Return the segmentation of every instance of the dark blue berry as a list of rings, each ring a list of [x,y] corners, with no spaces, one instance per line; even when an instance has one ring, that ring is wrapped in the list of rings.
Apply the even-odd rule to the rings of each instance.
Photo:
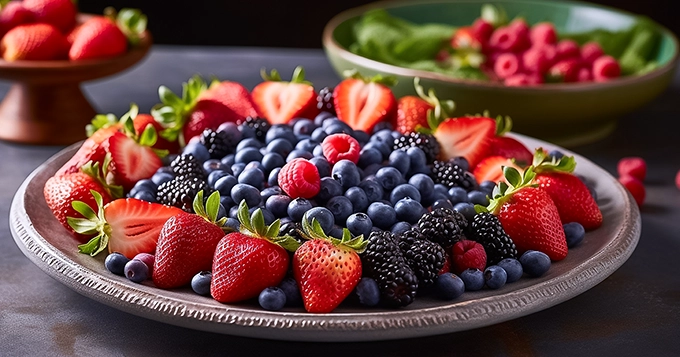
[[[247,148],[251,148],[258,149],[258,150],[263,147],[263,146],[262,142],[255,138],[248,138],[239,142],[237,146],[235,151],[237,153]]]
[[[481,270],[477,269],[467,269],[460,273],[460,277],[463,281],[465,285],[465,289],[468,291],[476,291],[482,289],[485,283],[484,274]]]
[[[564,155],[561,151],[557,150],[552,150],[548,152],[548,157],[550,157],[558,160],[564,157]]]
[[[484,273],[485,285],[491,289],[498,289],[502,287],[506,283],[507,279],[507,274],[505,270],[501,267],[496,265],[491,265],[485,269]]]
[[[519,260],[522,265],[523,271],[527,273],[530,277],[539,277],[546,273],[549,269],[551,264],[550,258],[544,253],[539,251],[532,250],[528,250],[521,255]]]
[[[367,210],[367,213],[373,223],[374,226],[384,230],[388,229],[397,222],[397,216],[396,212],[392,206],[379,202],[375,202],[370,204]]]
[[[129,193],[129,196],[133,196],[137,193],[143,191],[147,191],[154,194],[155,195],[157,191],[157,185],[150,179],[143,179],[138,181],[137,181]]]
[[[386,121],[384,121],[377,123],[374,127],[372,133],[373,134],[377,133],[383,130],[388,130],[392,131],[393,129],[393,127],[391,123]]]
[[[289,140],[278,138],[280,139],[275,139],[268,144],[266,148],[268,152],[273,153],[277,153],[283,157],[287,157],[294,148],[293,144]]]
[[[300,150],[307,151],[307,152],[312,153],[314,149],[319,143],[311,140],[312,139],[307,138],[305,139],[301,139],[297,144],[295,147],[296,150]]]
[[[229,170],[229,167],[223,164],[220,160],[214,159],[209,159],[203,163],[203,169],[206,174],[209,174],[217,170]]]
[[[241,132],[242,139],[255,138],[256,138],[256,134],[255,129],[249,126],[245,125],[240,125],[237,129]]]
[[[225,227],[231,228],[232,231],[239,231],[240,227],[240,223],[238,219],[236,218],[228,217],[226,222],[224,226]]]
[[[454,210],[460,213],[465,217],[468,222],[472,222],[472,220],[476,214],[476,212],[473,204],[466,202],[461,202],[454,205]]]
[[[434,183],[432,179],[428,175],[422,174],[415,174],[409,178],[408,183],[416,188],[420,193],[422,198],[434,197]]]
[[[450,200],[446,198],[440,198],[433,203],[431,207],[432,207],[432,211],[436,210],[440,208],[445,208],[451,210],[453,210],[453,206]]]
[[[207,182],[210,187],[214,188],[217,181],[221,178],[226,176],[231,175],[231,171],[228,167],[227,170],[218,170],[211,172],[208,176]]]
[[[423,213],[423,208],[419,201],[408,197],[405,197],[394,204],[394,209],[396,212],[398,220],[408,222],[412,224],[417,223]]]
[[[221,161],[225,166],[230,167],[235,163],[235,154],[229,154],[221,159]]]
[[[378,150],[382,155],[382,159],[385,160],[387,159],[392,151],[391,147],[389,146],[385,143],[384,142],[371,140],[363,147],[363,150],[374,149]]]
[[[379,287],[376,281],[369,277],[362,277],[355,287],[355,293],[357,296],[360,304],[366,306],[376,306],[380,301],[380,292]]]
[[[235,157],[235,163],[240,163],[245,164],[249,163],[253,161],[258,161],[258,162],[262,160],[263,156],[259,149],[251,147],[248,147],[236,152]]]
[[[410,158],[406,152],[402,150],[397,150],[392,152],[389,156],[388,161],[388,165],[397,169],[401,174],[405,176],[409,172],[410,168]]]
[[[576,222],[569,222],[571,223],[564,224],[563,227],[565,233],[567,245],[568,249],[574,247],[580,244],[583,240],[585,236],[585,229],[580,223]]]
[[[174,178],[174,175],[170,173],[164,172],[156,172],[151,178],[152,182],[157,186],[160,186],[161,184],[171,180]]]
[[[227,210],[230,208],[235,205],[235,203],[229,194],[224,196],[220,196],[220,204],[226,208]]]
[[[288,206],[287,211],[288,216],[290,216],[293,221],[298,222],[302,220],[304,213],[312,208],[312,204],[309,200],[302,198],[298,198],[291,200]]]
[[[269,152],[263,156],[262,161],[262,165],[267,173],[271,172],[272,169],[283,167],[286,163],[284,158],[279,154],[275,152]]]
[[[126,265],[130,259],[129,259],[120,253],[116,252],[111,252],[106,258],[104,263],[107,270],[114,274],[119,275],[124,275],[124,269]]]
[[[339,196],[343,194],[343,189],[341,184],[337,181],[330,177],[322,177],[320,181],[320,189],[318,194],[314,197],[315,201],[321,205],[325,205],[332,197]]]
[[[275,140],[280,138],[288,141],[294,145],[297,143],[297,138],[293,130],[290,126],[283,124],[278,124],[271,126],[267,133],[264,141],[268,144]]]
[[[468,201],[473,204],[485,206],[485,207],[489,205],[489,198],[488,198],[486,193],[481,191],[476,190],[472,190],[468,194],[467,193]]]
[[[316,126],[320,126],[327,120],[334,118],[336,118],[332,113],[324,111],[321,111],[314,119],[314,123]]]
[[[136,200],[137,199],[153,203],[157,202],[157,200],[156,195],[148,191],[139,191],[133,196]]]
[[[376,180],[386,191],[390,191],[399,185],[405,182],[405,180],[401,173],[396,169],[392,167],[382,167],[376,174]]]
[[[207,148],[199,142],[188,143],[185,147],[182,152],[184,154],[190,154],[194,156],[199,163],[202,163],[210,159],[210,154]]]
[[[393,235],[400,235],[412,228],[412,225],[407,222],[401,221],[396,223],[389,229]]]
[[[367,149],[365,148],[361,150],[358,165],[361,168],[365,168],[373,164],[381,164],[383,161],[383,156],[381,152],[377,149],[373,148],[369,148]]]
[[[338,225],[334,225],[330,232],[326,234],[331,237],[333,237],[339,239],[341,239],[343,235],[343,227],[342,227]]]
[[[276,195],[282,195],[284,194],[282,190],[279,186],[274,186],[263,189],[260,193],[262,199],[262,203],[267,201],[269,197]]]
[[[496,185],[495,181],[486,180],[479,183],[479,190],[486,193],[490,198]]]
[[[460,156],[458,157],[454,157],[454,158],[449,161],[462,169],[464,171],[469,171],[470,169],[468,160],[464,157]]]
[[[385,143],[390,146],[392,146],[394,141],[394,138],[392,134],[393,131],[388,129],[384,129],[374,133],[369,140],[373,141],[377,141]]]
[[[279,287],[284,293],[286,297],[286,306],[298,306],[302,304],[302,299],[297,282],[292,277],[288,277],[283,279],[279,285]]]
[[[265,206],[267,210],[271,212],[276,218],[282,218],[288,215],[288,207],[291,201],[290,197],[286,195],[273,195],[268,198],[265,202]]]
[[[303,158],[308,160],[314,157],[312,153],[310,152],[298,149],[294,149],[294,150],[290,152],[288,156],[286,158],[286,162],[289,162],[297,158]]]
[[[516,281],[520,279],[523,274],[523,269],[521,263],[517,259],[511,258],[506,258],[501,260],[497,265],[504,269],[507,275],[507,279],[506,283],[511,283]]]
[[[261,292],[258,297],[258,301],[261,307],[266,310],[275,311],[281,310],[285,306],[286,302],[286,296],[283,290],[277,287],[268,287]]]
[[[362,235],[367,239],[373,227],[373,224],[370,218],[364,213],[359,213],[355,213],[349,216],[346,221],[346,226],[347,228],[353,236],[357,236]]]
[[[238,206],[243,199],[249,207],[254,207],[258,206],[261,202],[261,198],[260,193],[258,189],[250,185],[246,184],[240,184],[240,183],[233,186],[230,193],[231,197]]]
[[[149,268],[146,263],[140,260],[136,259],[132,259],[125,264],[124,269],[124,274],[128,280],[139,283],[149,278]]]
[[[370,135],[362,130],[354,130],[352,136],[356,139],[358,143],[363,144],[367,143],[370,139]]]
[[[323,157],[314,157],[308,161],[312,162],[316,167],[320,177],[327,177],[331,176],[331,166],[329,162]]]
[[[351,187],[358,186],[361,180],[359,171],[355,164],[349,160],[344,159],[339,161],[333,166],[331,174],[333,178],[339,182],[345,190]]]
[[[364,212],[367,208],[369,204],[369,201],[367,197],[365,192],[360,187],[351,187],[345,192],[344,196],[348,198],[352,204],[353,210],[354,213],[359,212]]]
[[[362,170],[362,180],[370,179],[377,182],[375,179],[375,175],[379,169],[380,169],[384,166],[381,164],[371,164]]]
[[[214,186],[215,190],[219,191],[222,197],[231,195],[231,191],[234,186],[238,183],[238,179],[232,175],[227,175],[220,178],[215,182]]]
[[[259,169],[244,169],[242,173],[238,177],[238,182],[242,184],[247,184],[256,188],[260,190],[264,188],[264,173]]]
[[[276,218],[271,212],[266,209],[264,209],[261,207],[253,207],[249,208],[249,215],[252,216],[252,215],[256,210],[260,210],[261,211],[266,225],[269,225],[273,223]]]
[[[308,220],[311,224],[312,219],[316,219],[319,223],[324,232],[329,232],[332,228],[334,224],[335,219],[333,213],[328,209],[324,207],[315,207],[304,213],[303,219]]]
[[[364,180],[359,183],[358,187],[362,189],[366,195],[368,202],[374,202],[378,201],[382,199],[384,194],[384,191],[381,185],[377,181],[373,180]]]
[[[293,126],[293,130],[296,135],[311,135],[312,133],[317,127],[314,123],[314,121],[309,119],[299,119]]]
[[[413,168],[420,168],[425,167],[427,163],[426,154],[420,148],[416,147],[412,147],[408,149],[407,148],[406,152],[409,157],[410,161],[410,166]]]
[[[451,300],[455,299],[459,297],[464,293],[465,289],[465,284],[461,278],[449,272],[440,275],[436,278],[434,286],[434,290],[438,298],[445,300]]]
[[[396,203],[401,200],[405,198],[410,198],[418,202],[421,200],[421,195],[417,188],[409,184],[401,184],[393,189],[390,195],[390,201],[396,208]]]
[[[328,208],[333,215],[335,219],[335,223],[339,225],[344,225],[348,217],[353,213],[353,209],[351,201],[347,197],[343,196],[337,196],[331,198],[326,204],[326,208]]]
[[[448,190],[448,194],[453,205],[463,202],[469,202],[468,197],[467,191],[464,188],[460,187],[452,187],[452,188]]]
[[[328,135],[324,130],[323,128],[318,127],[312,132],[310,138],[315,141],[318,142],[323,142],[323,141]]]
[[[191,284],[191,288],[196,294],[206,296],[210,295],[210,288],[212,277],[212,273],[209,271],[201,271],[192,277]]]
[[[267,182],[269,186],[278,186],[278,175],[281,169],[282,168],[275,168],[269,173]]]

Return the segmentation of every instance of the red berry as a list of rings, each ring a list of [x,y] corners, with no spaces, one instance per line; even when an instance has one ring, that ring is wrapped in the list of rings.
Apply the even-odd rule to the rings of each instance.
[[[556,46],[557,56],[557,60],[564,60],[569,59],[580,58],[580,50],[579,46],[575,41],[571,40],[563,40],[558,42]]]
[[[530,32],[530,28],[527,24],[523,19],[516,19],[511,22],[508,26],[517,36],[517,41],[516,47],[511,50],[516,51],[522,51],[528,49],[531,45]]]
[[[462,240],[453,245],[452,252],[453,256],[451,270],[458,274],[469,268],[483,270],[486,266],[487,260],[487,256],[483,246],[481,244],[471,240]]]
[[[620,177],[625,176],[631,176],[636,178],[640,181],[644,181],[646,176],[647,167],[646,163],[643,158],[639,157],[625,157],[620,159],[617,165],[617,172]]]
[[[539,44],[522,53],[522,62],[525,69],[529,71],[541,74],[545,73],[553,65],[556,55],[555,47],[551,45],[543,45]]]
[[[646,195],[646,191],[644,186],[642,182],[636,178],[632,176],[621,176],[618,180],[631,194],[636,202],[638,206],[642,206]]]
[[[284,165],[278,175],[278,183],[282,190],[292,198],[311,198],[317,195],[320,189],[320,176],[317,168],[314,164],[303,158],[296,158]]]
[[[581,50],[581,57],[584,62],[590,65],[598,58],[606,54],[597,42],[589,42],[582,45]]]
[[[494,64],[494,72],[499,78],[504,79],[516,74],[520,72],[521,70],[520,60],[516,54],[510,53],[502,53],[496,60]]]
[[[323,153],[328,162],[332,165],[343,159],[349,160],[356,164],[358,162],[360,154],[360,146],[356,139],[347,134],[334,134],[326,137],[322,144]]]
[[[531,41],[534,46],[538,44],[555,44],[557,41],[557,36],[556,31],[553,24],[548,22],[543,22],[537,24],[532,27],[530,33],[530,37]]]
[[[520,45],[520,40],[518,37],[518,33],[513,29],[509,27],[498,27],[492,34],[489,40],[489,46],[493,49],[498,51],[507,52],[511,52],[516,50]]]
[[[578,61],[573,59],[568,59],[560,61],[555,64],[549,69],[548,74],[552,79],[556,81],[567,82],[573,82],[577,81],[578,77],[579,67]]]
[[[680,189],[680,171],[678,171],[678,173],[676,175],[675,179],[675,183],[677,188]]]
[[[494,30],[493,25],[481,18],[477,18],[473,23],[471,27],[471,31],[473,36],[478,39],[482,44],[485,48]]]
[[[580,68],[577,75],[577,82],[588,82],[593,80],[591,70],[588,68]]]
[[[596,59],[593,63],[593,77],[594,81],[599,82],[607,81],[620,76],[621,70],[619,63],[612,57],[607,55],[603,55]]]
[[[504,80],[504,84],[507,86],[530,86],[537,85],[543,83],[543,80],[541,76],[537,74],[532,74],[518,73],[509,77]]]

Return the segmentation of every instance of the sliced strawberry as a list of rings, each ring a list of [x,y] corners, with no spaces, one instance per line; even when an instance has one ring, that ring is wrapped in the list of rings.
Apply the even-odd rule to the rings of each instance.
[[[392,121],[396,115],[397,109],[397,102],[391,90],[387,85],[394,83],[394,79],[390,77],[386,77],[377,76],[371,79],[366,79],[354,71],[350,76],[339,83],[334,90],[334,98],[335,106],[338,118],[349,125],[355,130],[361,130],[370,133],[375,125],[382,121]]]
[[[107,139],[107,151],[111,153],[112,160],[110,170],[114,174],[115,182],[123,186],[125,190],[130,190],[136,182],[142,179],[149,178],[162,166],[161,160],[152,148],[139,144],[133,139],[120,132],[117,132]]]
[[[233,122],[240,124],[247,117],[253,117],[257,116],[256,106],[253,100],[251,93],[240,83],[232,81],[222,81],[220,82],[213,82],[210,87],[199,96],[199,101],[210,100],[218,102],[228,109],[225,113],[230,115],[225,116],[220,124],[226,122]]]
[[[503,168],[504,166],[517,168],[516,169],[521,172],[522,168],[510,159],[503,156],[490,156],[485,158],[474,168],[473,173],[478,182],[488,181],[492,181],[497,183],[505,180],[503,173]]]
[[[462,117],[448,119],[440,124],[434,132],[434,136],[440,144],[441,148],[440,155],[444,161],[460,156],[465,157],[469,163],[470,167],[474,167],[485,157],[489,156],[491,149],[491,141],[495,134],[496,124],[494,119],[483,117]]]
[[[78,172],[83,165],[90,161],[95,162],[102,163],[106,154],[106,149],[103,143],[112,135],[119,131],[120,125],[115,124],[97,130],[87,139],[83,143],[76,153],[55,173],[55,176],[59,176]]]
[[[294,72],[290,82],[286,82],[281,80],[280,76],[276,70],[272,70],[270,75],[263,72],[262,76],[265,81],[257,85],[252,92],[252,97],[256,105],[259,115],[265,118],[272,124],[282,124],[287,123],[294,118],[302,117],[305,118],[312,118],[318,114],[317,103],[316,99],[317,95],[311,83],[304,80],[304,71],[301,67],[297,67]]]
[[[497,136],[491,139],[491,148],[490,155],[501,156],[507,158],[515,159],[519,166],[525,166],[531,163],[533,158],[532,154],[526,146],[517,140],[513,138],[505,136]]]
[[[161,123],[155,120],[153,116],[149,114],[139,114],[133,118],[133,122],[136,133],[143,133],[149,124],[154,128],[157,133],[161,133],[164,129]],[[164,138],[159,135],[156,142],[152,147],[161,150],[167,150],[171,153],[175,153],[179,151],[179,143],[176,141],[171,141]]]

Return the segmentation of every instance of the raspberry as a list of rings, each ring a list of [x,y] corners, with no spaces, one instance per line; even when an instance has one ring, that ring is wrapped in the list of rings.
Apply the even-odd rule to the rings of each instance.
[[[503,52],[511,52],[515,50],[520,47],[520,39],[518,38],[518,34],[515,30],[511,28],[506,26],[497,28],[492,34],[489,40],[489,45],[492,49]]]
[[[491,36],[494,30],[493,25],[481,18],[477,18],[472,24],[471,29],[472,35],[476,38],[481,42],[483,47],[486,47]]]
[[[292,198],[311,198],[317,195],[320,189],[320,178],[318,170],[314,164],[303,158],[297,158],[292,160],[282,167],[278,175],[278,183],[282,190]]]
[[[642,182],[636,178],[632,176],[622,176],[617,179],[631,194],[639,207],[642,206],[646,195],[646,191],[644,186]]]
[[[360,155],[360,146],[356,139],[346,134],[334,134],[326,137],[323,141],[322,146],[323,154],[330,164],[334,164],[343,159],[349,160],[356,164],[358,162]]]
[[[517,86],[517,87],[538,85],[544,82],[541,76],[537,74],[531,74],[519,73],[509,77],[504,80],[504,84],[507,86]]]
[[[522,53],[522,61],[523,65],[526,70],[540,74],[544,73],[553,65],[556,54],[555,46],[547,45],[537,45]]]
[[[520,18],[512,21],[508,26],[512,31],[516,34],[518,41],[514,48],[510,49],[514,52],[521,51],[528,49],[531,45],[530,32],[530,28],[524,20]]]
[[[644,181],[646,176],[647,167],[646,163],[643,158],[639,157],[625,157],[620,159],[617,165],[617,172],[620,177],[625,176],[631,176],[638,179],[640,181]]]
[[[678,171],[678,173],[676,175],[675,179],[675,183],[677,188],[680,189],[680,171]]]
[[[556,46],[556,53],[558,61],[577,58],[580,58],[580,50],[579,46],[575,41],[571,40],[563,40],[558,42]]]
[[[593,63],[592,72],[594,81],[598,82],[602,82],[607,81],[620,76],[621,70],[619,63],[612,57],[607,55],[603,55],[596,59]]]
[[[558,62],[549,69],[548,75],[552,81],[561,82],[575,82],[578,78],[578,74],[579,70],[578,61],[573,59],[569,59],[567,60],[563,60]]]
[[[486,266],[487,260],[487,256],[483,246],[481,244],[471,240],[462,240],[453,245],[452,252],[453,257],[452,261],[451,268],[456,274],[460,274],[463,271],[469,268],[483,270]]]
[[[494,65],[494,71],[499,78],[504,79],[516,74],[520,72],[520,61],[517,55],[510,53],[505,53],[498,56]]]
[[[597,42],[589,42],[582,45],[581,50],[581,57],[584,62],[590,65],[598,58],[606,54]]]
[[[548,22],[543,22],[534,25],[530,31],[530,38],[533,46],[540,44],[555,44],[557,41],[557,36],[556,31],[553,24]]]
[[[593,80],[592,76],[592,72],[587,68],[580,68],[577,75],[577,82],[588,82]]]

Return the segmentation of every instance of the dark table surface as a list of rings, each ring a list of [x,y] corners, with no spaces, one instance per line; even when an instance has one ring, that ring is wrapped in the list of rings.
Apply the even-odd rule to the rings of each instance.
[[[678,138],[680,115],[680,73],[676,73],[674,82],[666,92],[645,108],[621,118],[620,125],[610,137],[599,142],[572,149],[615,175],[617,161],[624,156],[641,156],[648,161],[647,200],[641,209],[642,235],[635,251],[624,265],[600,284],[571,300],[532,315],[484,328],[432,337],[367,343],[299,343],[237,337],[199,331],[168,325],[122,312],[82,296],[48,276],[21,253],[10,234],[8,212],[14,193],[29,173],[62,147],[19,146],[0,141],[0,356],[195,356],[344,355],[349,354],[399,356],[427,355],[516,356],[540,355],[545,356],[680,356],[680,190],[674,186],[675,173],[680,169],[680,145]],[[130,102],[136,102],[144,112],[158,102],[157,87],[166,85],[176,92],[181,91],[181,83],[196,73],[240,82],[250,89],[260,81],[259,68],[276,68],[283,73],[291,73],[296,65],[304,65],[309,80],[318,88],[335,85],[339,80],[320,50],[261,49],[253,48],[208,48],[156,46],[140,65],[120,75],[87,84],[83,88],[99,112],[121,114],[127,111]],[[0,95],[4,95],[10,83],[0,83]]]

